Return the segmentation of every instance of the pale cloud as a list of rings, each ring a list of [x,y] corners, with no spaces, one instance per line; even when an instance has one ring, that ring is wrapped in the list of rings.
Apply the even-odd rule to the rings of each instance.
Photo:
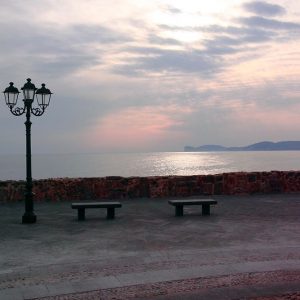
[[[298,30],[300,29],[300,25],[299,23],[283,21],[264,17],[258,16],[251,16],[253,17],[248,17],[240,18],[239,21],[243,24],[250,27],[261,28],[277,30]]]
[[[160,46],[163,45],[182,45],[182,42],[174,38],[164,38],[159,36],[155,34],[150,34],[148,38],[148,42],[151,44],[155,44]]]
[[[113,150],[114,148],[118,148],[124,151],[132,151],[136,150],[141,151],[147,151],[148,148],[153,150],[153,144],[157,147],[162,143],[166,143],[169,139],[179,138],[185,134],[180,131],[180,125],[182,125],[182,116],[190,113],[192,110],[186,107],[182,108],[172,105],[167,107],[131,107],[107,115],[97,123],[87,137],[88,143],[93,148],[97,149],[105,140],[105,145],[102,146],[108,150]]]
[[[129,59],[129,63],[118,66],[113,70],[124,75],[135,75],[142,71],[144,73],[149,72],[160,73],[165,71],[170,72],[198,73],[204,76],[211,76],[212,72],[216,72],[220,66],[217,59],[212,56],[206,55],[200,51],[196,50],[190,51],[191,52],[180,50],[167,50],[148,47],[150,48],[132,48],[132,52],[145,55],[131,59],[131,64]],[[232,50],[228,48],[218,50],[223,53]],[[217,49],[213,50],[217,53]]]
[[[253,2],[248,2],[243,5],[245,9],[253,13],[260,15],[272,16],[285,14],[286,12],[285,8],[283,6],[262,1],[251,1]]]
[[[277,141],[281,139],[280,137],[282,133],[284,133],[286,140],[293,140],[294,138],[293,131],[295,127],[298,128],[300,127],[300,121],[297,113],[300,109],[300,105],[297,103],[295,103],[293,112],[289,107],[285,108],[281,107],[279,108],[275,108],[268,106],[264,109],[259,105],[252,103],[252,105],[245,107],[241,106],[239,107],[235,107],[236,112],[232,113],[232,117],[235,121],[240,126],[239,133],[241,135],[241,128],[242,131],[251,133],[251,130],[255,132],[262,140],[264,136],[268,135],[271,140],[275,140]]]
[[[164,7],[164,10],[168,13],[174,14],[178,14],[182,13],[182,10],[179,9],[173,6],[169,5],[168,5]]]

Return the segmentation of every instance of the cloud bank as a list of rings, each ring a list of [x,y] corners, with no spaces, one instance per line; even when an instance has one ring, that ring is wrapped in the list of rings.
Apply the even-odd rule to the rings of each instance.
[[[299,123],[294,112],[298,110],[300,70],[299,66],[300,24],[297,17],[300,13],[300,3],[292,0],[288,6],[284,0],[270,1],[213,1],[205,4],[192,1],[154,1],[118,0],[108,7],[105,1],[66,1],[62,4],[49,0],[38,3],[32,0],[26,2],[16,0],[4,4],[0,13],[1,39],[0,55],[1,77],[3,91],[11,80],[20,88],[28,76],[38,85],[44,82],[54,92],[52,104],[44,116],[33,120],[34,135],[36,140],[33,148],[35,152],[160,151],[181,151],[185,144],[196,144],[215,143],[227,145],[249,144],[261,140],[298,139]],[[0,133],[3,153],[23,152],[23,120],[12,118],[4,104],[0,112],[0,128],[8,128]],[[43,143],[39,143],[46,133],[48,139]]]

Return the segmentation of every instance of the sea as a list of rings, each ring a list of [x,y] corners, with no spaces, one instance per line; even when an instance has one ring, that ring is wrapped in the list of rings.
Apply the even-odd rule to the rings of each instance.
[[[33,179],[91,177],[120,176],[126,177],[137,176],[191,175],[212,174],[216,174],[241,171],[270,171],[274,170],[281,171],[300,170],[300,151],[258,151],[252,152],[249,151],[245,152],[161,152],[139,153],[116,153],[86,154],[32,154],[32,175]],[[26,177],[26,159],[25,155],[17,154],[0,155],[0,180],[24,180]]]

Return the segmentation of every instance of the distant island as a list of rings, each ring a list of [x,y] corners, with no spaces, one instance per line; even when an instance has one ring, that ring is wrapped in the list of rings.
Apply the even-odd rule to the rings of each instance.
[[[184,149],[185,152],[207,152],[230,151],[295,151],[300,150],[300,141],[286,141],[274,142],[265,141],[261,142],[241,147],[226,147],[219,145],[204,145],[196,147],[190,146],[185,146]]]

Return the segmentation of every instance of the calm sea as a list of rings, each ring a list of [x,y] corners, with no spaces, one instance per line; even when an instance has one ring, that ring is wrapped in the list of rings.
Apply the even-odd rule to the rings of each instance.
[[[214,174],[227,172],[244,171],[300,170],[300,151],[277,151],[275,152],[170,152],[136,153],[110,154],[41,154],[32,156],[32,171],[34,179],[39,179],[63,177],[77,177],[130,176],[153,176],[176,175]],[[25,179],[25,155],[0,155],[0,180],[14,180]]]

